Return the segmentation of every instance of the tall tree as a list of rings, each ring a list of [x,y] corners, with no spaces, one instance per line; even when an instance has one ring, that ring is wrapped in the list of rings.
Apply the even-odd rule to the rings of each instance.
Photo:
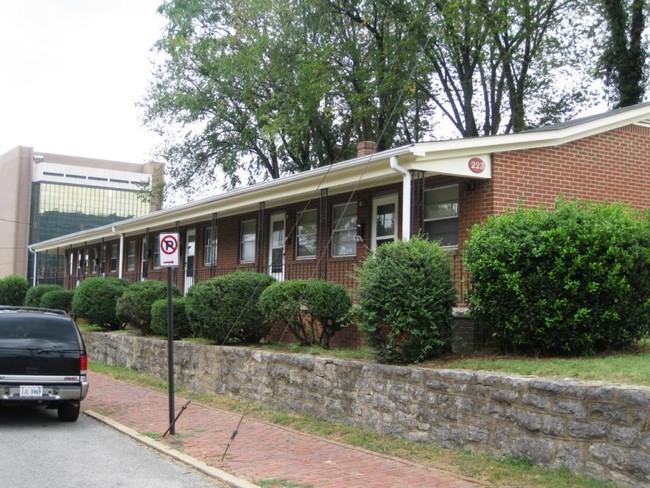
[[[648,53],[643,41],[643,33],[645,25],[645,0],[601,0],[601,12],[607,27],[606,41],[601,59],[602,67],[602,74],[606,85],[611,92],[610,97],[615,109],[642,102],[645,91],[645,87]]]
[[[352,157],[357,140],[374,140],[382,150],[395,142],[400,121],[408,112],[408,97],[396,95],[415,60],[414,46],[403,39],[406,32],[382,11],[372,12],[369,25],[363,26],[333,14],[332,4],[294,0],[168,0],[159,10],[167,19],[166,32],[156,47],[165,57],[143,104],[146,110],[145,121],[163,133],[182,130],[182,137],[169,140],[164,156],[171,169],[172,178],[179,187],[208,183],[220,172],[226,175],[230,187],[238,184],[243,174],[250,180],[273,178]]]
[[[577,4],[572,0],[451,0],[447,1],[422,2],[429,7],[426,14],[421,17],[429,22],[419,34],[426,58],[430,64],[429,86],[423,88],[463,137],[470,137],[524,130],[541,118],[548,119],[550,110],[561,97],[568,105],[569,99],[553,80],[550,72],[566,62],[566,54],[572,46],[566,29],[560,29],[563,13]]]
[[[567,110],[574,87],[559,89],[551,74],[566,58],[569,40],[559,34],[562,11],[580,0],[165,0],[159,10],[167,21],[165,33],[156,46],[163,57],[144,103],[146,122],[168,137],[164,155],[176,187],[204,186],[225,175],[228,186],[271,178],[330,164],[353,156],[357,141],[375,140],[379,149],[434,138],[435,124],[445,117],[463,138],[521,130],[542,120],[553,121]]]

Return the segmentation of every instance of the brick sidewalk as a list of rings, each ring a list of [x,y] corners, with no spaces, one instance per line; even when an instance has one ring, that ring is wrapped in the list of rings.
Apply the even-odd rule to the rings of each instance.
[[[253,482],[273,479],[284,480],[286,487],[289,482],[315,488],[389,488],[393,487],[426,488],[474,488],[485,485],[481,483],[403,460],[377,454],[245,417],[223,463],[221,458],[232,433],[240,420],[240,416],[192,402],[176,423],[176,436],[168,436],[164,442],[205,463],[238,477]],[[97,373],[89,373],[90,387],[88,396],[82,404],[83,410],[93,410],[140,433],[163,433],[168,428],[168,394],[128,384]],[[175,397],[175,406],[177,413],[185,403],[185,398]]]

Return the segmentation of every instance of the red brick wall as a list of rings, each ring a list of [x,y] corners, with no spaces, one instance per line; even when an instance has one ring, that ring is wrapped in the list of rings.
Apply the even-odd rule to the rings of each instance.
[[[490,215],[497,215],[521,205],[529,207],[541,204],[551,206],[558,196],[613,202],[622,201],[640,208],[650,208],[650,178],[646,171],[646,155],[650,154],[650,128],[629,126],[555,147],[523,150],[494,154],[492,164],[492,180],[476,180],[474,190],[468,190],[460,185],[460,243],[467,239],[471,226],[484,220]]]
[[[558,194],[570,199],[575,197],[602,201],[623,201],[640,208],[646,208],[650,205],[649,178],[646,169],[646,159],[650,153],[650,128],[629,126],[623,128],[555,147],[496,154],[493,161],[493,175],[489,187],[492,202],[490,212],[501,213],[508,208],[514,208],[520,203],[530,207],[540,203],[551,205]]]

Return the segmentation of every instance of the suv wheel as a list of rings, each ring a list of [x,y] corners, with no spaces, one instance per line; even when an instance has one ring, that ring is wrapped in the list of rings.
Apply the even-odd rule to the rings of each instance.
[[[58,414],[58,419],[63,422],[74,422],[78,419],[80,411],[80,403],[64,403],[59,405],[57,410]]]

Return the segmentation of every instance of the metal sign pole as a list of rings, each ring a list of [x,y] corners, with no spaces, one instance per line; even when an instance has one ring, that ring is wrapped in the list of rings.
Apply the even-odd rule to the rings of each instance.
[[[174,419],[175,415],[174,398],[174,370],[173,319],[172,276],[172,267],[168,267],[167,300],[168,343],[168,380],[169,402],[169,421],[170,427],[169,432],[171,435],[175,435],[175,424]]]
[[[169,433],[175,436],[174,380],[174,360],[173,327],[173,286],[172,273],[173,267],[177,267],[179,263],[179,233],[164,233],[159,235],[160,254],[161,258],[160,265],[167,267],[168,271],[167,288],[167,309],[168,341],[168,381],[169,403],[169,422],[170,426]]]

